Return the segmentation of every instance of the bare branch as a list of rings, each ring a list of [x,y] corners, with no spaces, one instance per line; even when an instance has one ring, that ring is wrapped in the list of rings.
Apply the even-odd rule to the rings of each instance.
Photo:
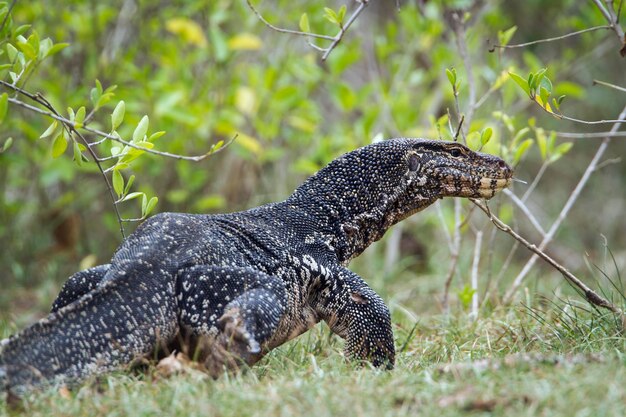
[[[565,138],[580,139],[605,138],[610,137],[610,138],[617,137],[626,137],[626,131],[618,131],[616,132],[611,131],[607,132],[591,132],[587,133],[571,132],[554,132],[557,137]]]
[[[262,15],[252,4],[250,0],[246,0],[249,7],[255,14],[259,20],[271,29],[278,32],[301,36],[309,37],[331,41],[335,41],[335,37],[330,36],[326,35],[313,33],[281,28],[274,25],[268,22]]]
[[[558,216],[537,248],[538,251],[543,251],[547,245],[552,239],[563,221],[567,216],[570,210],[573,206],[592,173],[596,170],[598,164],[602,156],[606,150],[610,141],[610,137],[606,137],[598,148],[596,152],[575,188],[570,195]],[[535,254],[529,259],[515,279],[509,290],[505,295],[504,302],[509,302],[536,261],[539,255]],[[611,130],[613,132],[617,131],[622,123],[615,123]],[[626,117],[626,106],[619,115],[619,119]]]
[[[461,229],[462,225],[461,216],[461,201],[455,198],[454,203],[455,226],[453,236],[453,246],[451,249],[451,255],[450,264],[444,287],[444,292],[442,302],[442,306],[445,313],[449,312],[449,292],[452,281],[457,268],[461,244]]]
[[[560,36],[549,38],[541,39],[524,43],[518,44],[508,45],[504,45],[494,44],[489,50],[489,52],[494,52],[495,48],[506,49],[520,48],[542,43],[552,42],[560,40],[579,35],[585,33],[600,30],[608,30],[613,28],[609,25],[605,25],[603,26],[598,26],[585,29],[578,31],[573,32]]]
[[[544,238],[546,233],[536,218],[532,213],[526,204],[512,192],[508,189],[504,189],[503,193],[508,196],[511,200],[526,216],[531,223],[540,234]]]
[[[346,32],[368,5],[370,0],[361,0],[358,7],[348,19],[345,24],[341,24],[339,32],[334,36],[320,34],[282,28],[276,26],[267,21],[257,9],[252,4],[250,0],[246,0],[249,7],[255,14],[259,20],[271,29],[278,32],[322,40],[331,42],[330,46],[326,48],[321,47],[312,43],[308,38],[307,43],[316,50],[323,53],[322,57],[322,61],[326,60],[330,54],[342,40]]]
[[[471,282],[471,288],[473,291],[471,302],[471,315],[475,320],[478,315],[478,272],[480,260],[483,233],[482,229],[476,232],[476,238],[474,252],[474,256],[472,265]]]
[[[622,310],[603,297],[598,294],[587,286],[563,266],[557,262],[536,245],[532,244],[491,213],[487,205],[481,201],[476,199],[469,199],[476,205],[484,212],[485,212],[494,225],[499,229],[510,235],[527,248],[534,253],[536,257],[540,257],[556,269],[572,284],[579,288],[584,294],[587,300],[594,305],[607,309],[619,315],[622,321],[622,325],[626,324],[626,321]]]
[[[622,57],[626,57],[626,37],[623,30],[619,24],[619,14],[616,14],[614,7],[614,0],[605,0],[606,8],[601,0],[592,0],[593,2],[603,15],[617,36],[622,45],[619,52]],[[620,3],[618,12],[621,12],[621,1]]]
[[[605,86],[619,91],[626,92],[626,88],[619,86],[606,82],[594,79],[593,82],[594,85],[598,84],[599,85]]]

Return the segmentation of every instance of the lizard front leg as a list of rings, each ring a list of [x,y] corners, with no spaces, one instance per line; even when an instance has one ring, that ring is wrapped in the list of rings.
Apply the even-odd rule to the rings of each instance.
[[[194,342],[196,352],[189,352],[198,359],[204,361],[209,373],[215,377],[221,374],[224,369],[237,369],[242,362],[250,366],[261,359],[264,353],[264,344],[272,338],[285,311],[286,301],[285,287],[280,279],[250,268],[205,266],[199,265],[180,271],[177,291],[180,327],[190,335]]]
[[[345,350],[346,357],[357,360],[367,360],[377,367],[393,368],[395,360],[395,350],[389,310],[379,295],[375,292],[356,274],[344,268],[340,268],[331,279],[321,281],[319,287],[315,289],[312,301],[313,307],[319,315],[329,326],[333,332],[346,339]]]

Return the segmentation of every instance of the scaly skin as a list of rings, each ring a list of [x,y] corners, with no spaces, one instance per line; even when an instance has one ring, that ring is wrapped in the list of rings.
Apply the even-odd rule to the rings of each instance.
[[[110,263],[77,273],[68,280],[55,302],[50,315],[0,344],[0,386],[17,394],[48,383],[78,383],[89,376],[116,369],[157,350],[183,349],[205,364],[212,376],[243,363],[251,365],[268,352],[324,320],[336,334],[346,339],[346,357],[371,361],[375,366],[394,367],[395,353],[389,311],[381,298],[359,276],[345,268],[351,260],[383,236],[389,227],[444,197],[490,198],[511,182],[512,170],[500,158],[474,152],[459,143],[413,139],[394,139],[370,145],[341,156],[306,181],[286,200],[241,212],[216,215],[162,213],[149,218],[120,246]]]

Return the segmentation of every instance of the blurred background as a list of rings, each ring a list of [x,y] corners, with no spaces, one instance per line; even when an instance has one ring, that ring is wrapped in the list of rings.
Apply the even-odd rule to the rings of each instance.
[[[471,148],[480,148],[480,133],[492,128],[492,139],[481,149],[502,156],[516,166],[516,176],[529,184],[516,183],[511,190],[521,198],[540,171],[544,173],[525,203],[544,229],[548,230],[590,162],[602,138],[566,139],[551,135],[551,131],[583,133],[608,131],[612,125],[588,125],[560,120],[539,109],[508,76],[509,70],[524,77],[545,67],[556,97],[566,95],[560,110],[568,116],[587,120],[616,119],[626,103],[626,93],[593,84],[594,79],[626,87],[626,60],[618,55],[620,45],[613,31],[601,30],[553,42],[512,49],[489,50],[515,25],[510,45],[560,35],[607,23],[593,2],[565,1],[372,1],[326,61],[303,38],[270,30],[242,0],[124,1],[99,2],[67,0],[52,7],[49,1],[16,1],[12,13],[14,25],[28,24],[43,38],[70,45],[38,67],[22,87],[42,94],[57,110],[87,106],[96,78],[106,88],[116,84],[114,99],[96,114],[91,126],[108,130],[111,112],[120,99],[126,102],[126,119],[118,131],[127,138],[144,114],[150,117],[150,132],[166,131],[155,143],[158,150],[188,155],[202,154],[218,141],[238,137],[226,150],[198,163],[143,155],[123,175],[136,174],[135,189],[160,198],[155,210],[212,213],[235,211],[286,198],[305,178],[342,153],[379,139],[404,136],[450,139],[458,124],[457,104],[445,69],[456,69],[458,80],[458,109],[469,118],[464,125]],[[11,328],[20,328],[45,314],[65,279],[81,268],[107,262],[122,239],[106,186],[94,163],[77,167],[69,151],[59,158],[51,158],[51,140],[38,139],[52,120],[13,106],[0,129],[0,142],[11,136],[15,143],[0,156],[0,319]],[[443,312],[441,301],[451,262],[450,237],[455,230],[454,202],[445,200],[397,226],[350,265],[390,302],[396,320]],[[626,262],[624,138],[615,138],[547,250],[591,286],[611,289],[605,275],[617,282]],[[531,255],[507,235],[495,231],[484,215],[463,201],[460,232],[461,246],[450,289],[451,310],[465,312],[475,290],[484,309],[494,308]],[[344,2],[280,0],[253,2],[270,23],[295,30],[305,12],[313,32],[334,35],[338,27],[324,17],[324,6],[337,10]],[[554,269],[538,261],[526,278],[516,300],[530,303],[573,292]],[[542,237],[508,197],[501,195],[490,203],[495,212],[534,243]],[[482,231],[478,289],[469,286],[477,231]],[[120,207],[125,218],[139,217],[137,205],[131,202]],[[462,31],[455,30],[454,15],[461,18]],[[347,1],[348,16],[359,4]],[[106,155],[112,145],[104,143],[101,150]]]

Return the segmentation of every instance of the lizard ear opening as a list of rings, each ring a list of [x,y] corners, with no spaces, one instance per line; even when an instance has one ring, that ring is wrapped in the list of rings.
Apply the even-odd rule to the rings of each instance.
[[[413,154],[412,153],[409,157],[408,162],[408,166],[410,171],[417,171],[420,165],[419,162],[417,155]]]

